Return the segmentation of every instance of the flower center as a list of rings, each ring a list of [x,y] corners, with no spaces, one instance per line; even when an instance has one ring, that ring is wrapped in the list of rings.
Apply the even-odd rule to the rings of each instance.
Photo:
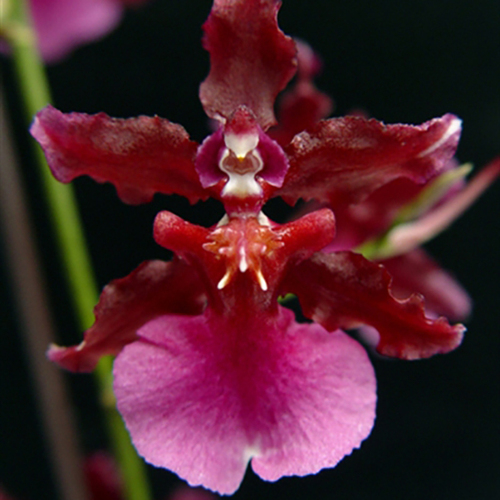
[[[226,196],[230,195],[242,198],[249,196],[262,194],[262,189],[255,177],[257,173],[263,169],[264,165],[261,155],[256,148],[259,142],[259,137],[257,133],[252,134],[239,135],[228,133],[224,135],[225,147],[219,162],[219,166],[220,170],[227,174],[229,178],[222,192],[222,196]]]
[[[272,257],[274,251],[280,248],[284,245],[279,234],[272,230],[266,217],[262,213],[256,218],[239,218],[231,219],[227,224],[223,218],[222,224],[209,235],[209,241],[203,245],[204,249],[215,254],[218,259],[223,259],[227,270],[216,286],[220,290],[226,287],[238,271],[242,273],[250,272],[264,292],[268,290],[268,285],[263,272],[263,259],[268,259]]]

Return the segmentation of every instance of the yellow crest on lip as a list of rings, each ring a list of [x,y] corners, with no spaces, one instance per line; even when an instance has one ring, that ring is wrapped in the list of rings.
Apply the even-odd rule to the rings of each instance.
[[[284,245],[281,236],[274,231],[270,226],[260,223],[257,217],[249,218],[236,218],[214,230],[208,237],[210,241],[203,245],[204,249],[215,254],[217,258],[225,260],[226,272],[217,285],[218,289],[224,289],[238,271],[242,273],[249,271],[264,292],[269,288],[262,270],[262,260],[271,256],[274,251]]]

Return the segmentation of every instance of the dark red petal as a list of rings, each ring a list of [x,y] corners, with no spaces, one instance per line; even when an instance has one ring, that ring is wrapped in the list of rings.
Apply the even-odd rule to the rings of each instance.
[[[458,142],[461,128],[459,119],[453,115],[448,114],[416,126],[399,124],[387,125],[375,120],[354,116],[324,120],[298,135],[284,149],[291,163],[283,187],[275,192],[275,196],[282,196],[287,202],[295,202],[300,198],[307,200],[313,199],[330,204],[333,208],[361,201],[378,188],[394,179],[404,177],[421,184],[442,170],[453,156]]]
[[[380,333],[380,339],[377,349],[381,354],[406,359],[416,359],[429,357],[435,354],[449,352],[460,344],[465,328],[461,325],[451,326],[444,317],[435,320],[425,317],[423,298],[415,294],[405,300],[398,300],[390,293],[391,277],[383,266],[371,262],[360,255],[350,252],[340,252],[333,254],[318,253],[291,270],[284,285],[284,291],[293,293],[298,296],[305,315],[320,323],[329,330],[340,328],[354,328],[365,324],[373,327]]]
[[[405,298],[416,292],[422,294],[425,298],[427,310],[438,315],[444,315],[453,320],[464,320],[470,313],[472,305],[471,300],[467,293],[453,277],[443,269],[421,249],[417,249],[405,254],[381,262],[390,273],[393,278],[392,288],[394,295],[400,298]]]
[[[210,54],[211,69],[209,75],[200,87],[200,98],[206,112],[211,118],[226,119],[230,117],[239,105],[245,105],[255,114],[261,127],[265,129],[276,122],[273,110],[274,102],[277,95],[286,85],[296,71],[296,49],[292,39],[284,35],[277,25],[277,15],[281,2],[277,0],[215,0],[209,17],[204,26],[204,47]]]
[[[166,314],[199,314],[204,306],[204,297],[201,284],[194,270],[178,259],[171,262],[151,261],[142,264],[127,277],[113,281],[105,287],[95,310],[96,322],[85,334],[84,340],[80,345],[66,348],[51,346],[48,353],[49,358],[68,370],[83,372],[92,371],[101,357],[105,355],[115,355],[127,344],[137,339],[136,330],[155,317]]]
[[[38,113],[31,128],[31,132],[41,145],[46,155],[50,167],[55,177],[62,182],[69,182],[80,175],[88,175],[98,182],[110,182],[114,184],[121,199],[125,202],[135,204],[150,201],[155,193],[171,194],[175,193],[187,198],[193,203],[208,196],[200,183],[194,168],[194,160],[197,149],[197,143],[190,140],[188,134],[181,126],[160,118],[143,116],[127,119],[113,119],[102,113],[91,115],[76,113],[64,114],[49,105]]]

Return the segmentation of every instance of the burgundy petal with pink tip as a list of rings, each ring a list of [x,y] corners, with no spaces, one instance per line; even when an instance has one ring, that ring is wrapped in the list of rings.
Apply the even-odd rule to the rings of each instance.
[[[264,479],[273,481],[285,475],[306,475],[334,465],[358,446],[371,430],[375,416],[376,386],[373,369],[362,347],[342,332],[327,333],[320,325],[296,324],[292,313],[282,308],[277,318],[257,318],[251,312],[238,323],[228,323],[224,316],[207,314],[199,316],[164,316],[145,325],[139,332],[139,340],[125,347],[115,361],[114,386],[118,406],[138,452],[154,465],[170,469],[193,485],[201,485],[224,494],[231,494],[239,487],[250,459],[254,471]]]
[[[386,235],[396,254],[406,253],[428,241],[448,227],[472,205],[500,174],[500,158],[496,158],[485,167],[468,183],[464,185],[451,196],[434,208],[415,220],[397,226]]]
[[[168,313],[199,314],[205,305],[205,299],[202,287],[194,270],[178,259],[171,262],[153,261],[145,262],[127,277],[113,281],[104,288],[95,310],[96,322],[85,334],[83,342],[76,346],[65,348],[51,346],[48,353],[49,358],[68,370],[80,372],[92,371],[101,357],[105,355],[115,355],[127,344],[137,339],[136,330],[153,318]]]
[[[104,113],[93,115],[78,113],[64,114],[49,105],[38,113],[31,128],[31,133],[39,142],[45,153],[50,167],[55,177],[62,182],[69,182],[80,175],[88,175],[98,182],[110,182],[114,184],[121,199],[126,202],[134,204],[150,201],[155,193],[171,194],[176,193],[189,199],[192,203],[207,198],[207,193],[202,188],[194,167],[194,160],[198,146],[196,142],[190,140],[185,128],[158,117],[142,117],[127,119],[110,118]]]
[[[396,299],[390,292],[391,278],[383,266],[369,261],[360,255],[350,252],[338,252],[333,254],[317,254],[292,269],[285,279],[284,290],[296,294],[301,304],[304,314],[329,330],[340,328],[354,328],[364,325],[373,326],[379,333],[381,338],[376,350],[381,354],[405,359],[417,359],[451,351],[460,345],[465,329],[462,325],[451,326],[444,317],[434,319],[426,318],[422,296],[414,295],[405,300]]]
[[[277,15],[281,2],[277,0],[215,0],[210,15],[203,28],[205,33],[203,40],[204,47],[210,54],[210,73],[200,87],[200,99],[208,116],[224,121],[230,117],[238,106],[244,105],[254,112],[261,127],[265,130],[276,122],[273,109],[276,96],[286,85],[296,71],[296,49],[292,39],[284,35],[277,25]]]
[[[387,125],[372,119],[351,116],[321,121],[309,129],[297,135],[284,150],[289,159],[290,165],[283,187],[275,192],[274,196],[281,196],[287,201],[293,203],[300,198],[328,203],[335,209],[340,206],[361,201],[381,186],[397,178],[406,178],[418,183],[424,182],[444,169],[455,153],[461,130],[461,120],[448,113],[441,118],[434,119],[417,126],[397,124]]]

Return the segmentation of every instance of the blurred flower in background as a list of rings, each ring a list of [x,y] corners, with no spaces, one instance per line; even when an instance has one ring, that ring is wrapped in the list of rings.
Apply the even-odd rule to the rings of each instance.
[[[83,470],[88,496],[88,500],[123,500],[126,498],[121,476],[116,464],[111,455],[103,451],[97,451],[89,455],[85,460]],[[193,488],[183,485],[175,489],[169,494],[163,497],[163,500],[215,500],[217,496],[199,488]],[[4,490],[0,487],[0,500],[18,500],[11,496]]]
[[[39,49],[43,58],[46,63],[55,63],[66,57],[69,53],[78,47],[101,38],[115,28],[120,23],[125,7],[134,7],[146,2],[148,0],[28,0],[28,5],[31,11]],[[2,18],[8,21],[8,16],[13,7],[9,2],[18,0],[1,0]],[[9,30],[8,26],[3,26],[3,30]]]
[[[97,451],[87,457],[84,466],[84,471],[86,482],[89,492],[90,500],[123,500],[126,498],[124,494],[122,480],[118,469],[112,457],[107,453],[103,451]],[[204,490],[196,488],[192,488],[182,485],[163,498],[165,500],[215,500],[216,496]],[[0,500],[4,500],[1,495],[0,490]]]
[[[45,61],[49,63],[53,63],[67,56],[69,52],[82,45],[101,38],[116,27],[122,17],[125,7],[136,6],[148,0],[30,0],[34,24],[36,29],[40,51]]]

